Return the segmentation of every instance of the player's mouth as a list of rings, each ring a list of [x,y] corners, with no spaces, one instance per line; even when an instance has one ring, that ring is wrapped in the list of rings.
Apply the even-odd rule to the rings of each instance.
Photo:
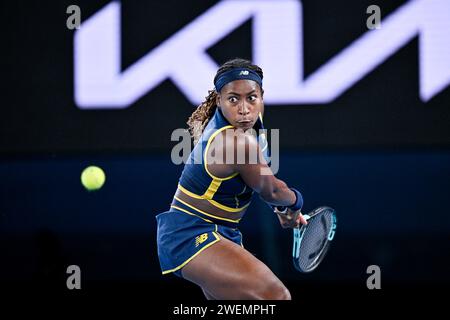
[[[237,121],[237,122],[241,127],[248,128],[253,126],[253,121],[249,119],[244,119]]]

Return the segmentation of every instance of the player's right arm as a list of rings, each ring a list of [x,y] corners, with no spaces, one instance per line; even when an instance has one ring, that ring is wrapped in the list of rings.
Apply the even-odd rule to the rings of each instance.
[[[289,188],[285,182],[279,179],[274,176],[263,155],[257,140],[255,136],[242,132],[235,135],[233,144],[227,143],[227,148],[232,148],[235,156],[235,160],[233,164],[233,171],[238,173],[246,184],[261,196],[262,199],[268,203],[275,206],[292,206],[296,201],[296,194]],[[256,153],[258,157],[251,157]],[[244,152],[244,154],[240,159],[239,156]]]

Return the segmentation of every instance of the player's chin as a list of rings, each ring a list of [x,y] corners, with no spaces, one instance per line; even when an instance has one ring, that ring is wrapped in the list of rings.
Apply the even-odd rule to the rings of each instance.
[[[235,128],[238,129],[245,131],[253,127],[251,126],[253,125],[248,125],[247,123],[236,123]]]
[[[240,123],[238,122],[236,126],[239,129],[241,129],[245,131],[246,130],[253,128],[253,127],[255,123],[255,122],[251,121],[253,122],[248,122]]]

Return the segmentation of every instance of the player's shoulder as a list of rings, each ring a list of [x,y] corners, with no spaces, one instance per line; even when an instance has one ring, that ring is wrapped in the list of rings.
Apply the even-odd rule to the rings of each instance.
[[[239,128],[231,127],[233,128],[228,128],[220,132],[221,139],[222,138],[227,140],[236,139],[243,139],[241,140],[246,141],[249,143],[257,142],[257,135],[255,130],[253,129],[244,130],[240,128]]]
[[[258,142],[256,134],[253,129],[245,130],[238,128],[229,128],[221,132],[220,140],[224,141],[223,146],[228,150],[232,149],[236,150],[242,148],[247,149],[258,146]]]

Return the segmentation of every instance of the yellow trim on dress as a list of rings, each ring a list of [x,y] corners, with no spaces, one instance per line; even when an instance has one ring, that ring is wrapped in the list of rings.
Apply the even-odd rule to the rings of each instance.
[[[196,210],[199,212],[215,219],[226,221],[234,223],[238,223],[241,219],[230,219],[217,216],[205,212],[189,204],[175,196],[174,197],[175,199],[185,205],[191,208],[192,209]]]
[[[189,258],[181,264],[173,269],[162,271],[162,274],[167,274],[178,270],[185,266],[190,261],[204,250],[212,245],[217,242],[220,241],[220,237],[213,231],[212,233],[216,239],[213,241],[209,243],[202,248]],[[217,224],[216,226],[216,231],[217,229]]]
[[[192,198],[205,200],[205,199],[213,205],[219,208],[228,212],[236,213],[241,212],[241,211],[249,206],[251,202],[248,203],[242,207],[238,208],[234,208],[221,204],[214,200],[206,198],[205,195],[200,196],[188,190],[179,184],[178,183],[178,188],[184,193]]]
[[[212,199],[214,195],[220,186],[222,181],[218,180],[214,178],[211,182],[208,188],[203,195],[204,199]]]
[[[186,189],[180,184],[178,184],[178,188],[184,193],[189,196],[196,199],[205,199],[204,197],[191,192],[192,191],[190,191]]]
[[[228,212],[235,213],[241,212],[243,210],[248,207],[251,203],[251,202],[248,203],[242,207],[238,208],[232,208],[221,204],[213,200],[208,200],[208,202],[209,202],[215,206],[219,208]]]
[[[235,173],[229,176],[224,178],[220,178],[215,176],[208,170],[207,165],[207,152],[212,141],[219,133],[226,129],[235,128],[231,125],[227,125],[219,129],[212,134],[209,138],[203,155],[204,161],[204,167],[206,171],[210,177],[217,180],[222,181],[228,180],[238,175],[238,172]]]
[[[200,216],[190,212],[187,210],[182,208],[175,205],[172,205],[169,207],[174,208],[190,215],[195,216],[207,222],[212,223],[213,223],[213,221],[206,219]]]

